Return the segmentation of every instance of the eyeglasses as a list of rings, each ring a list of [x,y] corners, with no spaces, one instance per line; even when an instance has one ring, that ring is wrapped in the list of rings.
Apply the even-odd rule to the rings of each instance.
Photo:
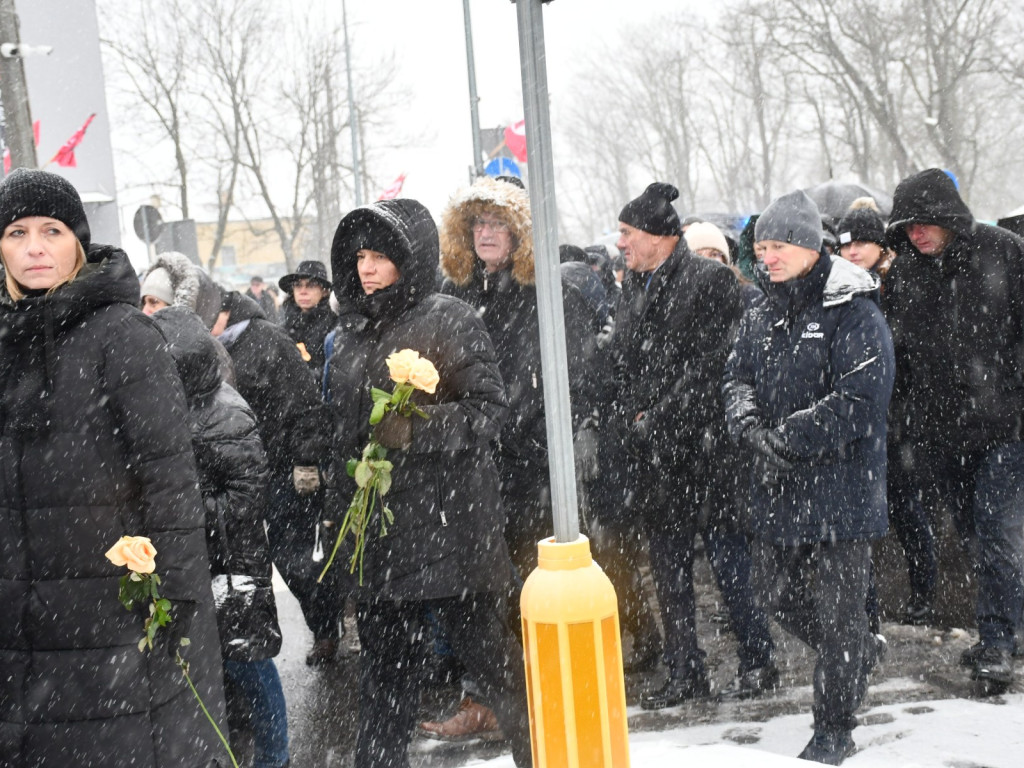
[[[487,219],[480,217],[475,217],[472,222],[472,227],[473,231],[477,232],[481,231],[485,228],[489,228],[492,232],[503,232],[509,230],[509,224],[501,220],[491,219]]]

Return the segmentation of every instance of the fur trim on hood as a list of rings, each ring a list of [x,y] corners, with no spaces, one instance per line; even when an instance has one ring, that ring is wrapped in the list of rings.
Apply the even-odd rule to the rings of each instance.
[[[513,242],[511,275],[519,285],[534,285],[535,279],[532,229],[529,198],[526,191],[513,184],[488,178],[480,178],[471,186],[460,191],[453,196],[443,214],[440,236],[441,266],[444,273],[456,286],[465,286],[470,282],[476,270],[478,259],[475,253],[472,222],[475,217],[488,213],[496,213],[509,223]]]
[[[220,291],[203,269],[194,263],[184,254],[172,251],[158,254],[152,263],[143,274],[140,283],[144,283],[149,273],[158,268],[163,268],[169,274],[173,293],[173,301],[170,306],[185,307],[197,313],[209,329],[214,325],[221,308]]]

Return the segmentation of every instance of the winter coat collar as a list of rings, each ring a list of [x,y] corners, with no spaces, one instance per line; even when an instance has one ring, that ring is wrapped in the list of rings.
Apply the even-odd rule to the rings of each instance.
[[[869,296],[878,291],[881,283],[879,277],[839,257],[832,257],[823,252],[807,276],[773,284],[763,270],[758,270],[757,276],[761,287],[770,302],[788,316],[795,316],[806,307],[820,300],[823,307],[834,307],[849,302],[858,295]]]
[[[511,257],[512,265],[510,271],[513,278],[519,285],[532,285],[536,282],[529,197],[525,191],[510,183],[484,178],[453,196],[442,216],[440,239],[442,272],[457,286],[463,287],[470,283],[477,273],[478,258],[475,253],[472,223],[474,218],[487,212],[499,211],[503,219],[508,222],[514,245]]]
[[[85,317],[109,305],[122,303],[137,307],[140,300],[139,283],[126,253],[110,246],[91,245],[86,263],[72,282],[63,285],[53,292],[28,296],[15,303],[0,279],[0,384],[2,388],[2,419],[16,432],[29,433],[43,431],[48,423],[49,396],[53,389],[53,376],[57,366],[57,340],[78,326]]]

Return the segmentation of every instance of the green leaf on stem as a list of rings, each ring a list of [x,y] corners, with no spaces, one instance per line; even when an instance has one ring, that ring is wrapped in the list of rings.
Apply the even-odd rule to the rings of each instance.
[[[349,459],[346,464],[346,471],[349,477],[354,477],[356,468],[360,460],[354,459]]]
[[[370,425],[376,425],[381,422],[388,409],[389,401],[378,401],[374,403],[369,420]]]
[[[365,488],[369,485],[373,477],[373,471],[367,461],[360,461],[356,467],[354,474],[355,481],[358,487]]]

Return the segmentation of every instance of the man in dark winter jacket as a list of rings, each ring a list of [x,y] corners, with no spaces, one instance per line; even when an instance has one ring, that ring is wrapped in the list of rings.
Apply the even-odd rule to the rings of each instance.
[[[244,294],[258,304],[264,314],[264,319],[274,323],[278,322],[278,312],[277,305],[274,298],[268,290],[263,278],[259,276],[253,276],[250,281],[250,286]]]
[[[318,463],[328,445],[330,428],[317,381],[301,357],[296,345],[281,327],[267,321],[257,303],[237,292],[223,293],[222,310],[212,332],[228,350],[234,363],[237,389],[253,410],[266,452],[270,477],[268,499],[268,530],[272,560],[302,608],[307,623],[314,635],[314,646],[307,660],[308,665],[333,662],[338,646],[338,621],[341,599],[338,585],[318,585],[319,566],[312,559],[318,536],[321,512]]]
[[[894,363],[889,329],[873,299],[879,278],[841,259],[831,259],[823,248],[821,221],[816,205],[800,190],[776,199],[758,218],[754,234],[764,253],[758,275],[766,297],[745,314],[728,362],[723,385],[730,436],[751,452],[750,497],[756,586],[780,625],[818,651],[813,704],[814,736],[799,757],[832,765],[839,765],[854,749],[851,733],[870,672],[882,642],[870,634],[865,609],[872,541],[886,532],[886,414],[892,386]]]
[[[1024,241],[1008,231],[976,222],[949,176],[940,169],[929,169],[904,179],[896,189],[887,237],[897,255],[886,279],[883,306],[892,329],[897,365],[891,422],[905,468],[920,489],[935,493],[950,507],[960,535],[972,553],[978,581],[977,618],[980,643],[965,652],[960,662],[991,690],[1004,690],[1013,680],[1011,649],[1024,604],[1024,448],[1021,435],[1024,412]]]
[[[494,457],[500,473],[507,524],[505,532],[511,556],[524,580],[536,565],[536,542],[552,534],[551,505],[535,279],[532,228],[528,194],[518,185],[484,177],[454,196],[442,217],[441,262],[446,278],[441,291],[467,301],[480,314],[493,341],[509,401],[510,417],[501,432]],[[588,365],[595,345],[586,302],[576,286],[563,281],[570,394],[573,399],[574,425],[579,426],[589,412],[595,375]]]
[[[337,317],[330,305],[331,284],[324,264],[315,260],[308,260],[300,263],[296,271],[282,277],[279,281],[279,287],[287,295],[281,306],[282,324],[299,348],[300,353],[319,381],[322,377],[325,360],[324,339],[337,323]]]
[[[612,345],[616,393],[613,414],[615,429],[626,452],[627,513],[643,521],[665,632],[665,660],[670,674],[661,688],[642,695],[641,706],[653,710],[710,693],[703,652],[698,646],[693,580],[694,542],[702,508],[729,503],[733,494],[731,465],[722,462],[723,448],[728,448],[718,384],[742,310],[739,284],[730,270],[722,264],[692,255],[682,236],[679,219],[671,203],[679,194],[671,184],[654,183],[621,210],[618,248],[624,252],[627,269]],[[755,608],[748,588],[747,621],[735,628],[750,657],[741,666],[741,674],[771,666],[771,651],[767,620]]]

